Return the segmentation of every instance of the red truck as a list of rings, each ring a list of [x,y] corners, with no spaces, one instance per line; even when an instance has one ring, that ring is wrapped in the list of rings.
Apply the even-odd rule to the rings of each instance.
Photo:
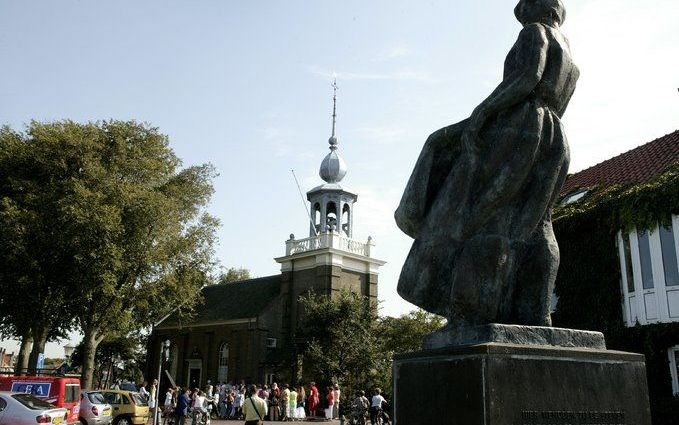
[[[68,411],[67,424],[80,424],[79,417],[81,387],[79,379],[67,377],[43,376],[0,376],[0,390],[31,394],[48,402],[58,407],[66,408]]]

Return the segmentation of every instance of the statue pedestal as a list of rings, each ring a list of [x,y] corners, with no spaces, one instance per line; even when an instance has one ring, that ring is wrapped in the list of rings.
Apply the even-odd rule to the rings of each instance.
[[[396,356],[393,364],[394,384],[394,425],[587,425],[651,425],[644,355],[593,348],[574,348],[492,343],[443,348]]]

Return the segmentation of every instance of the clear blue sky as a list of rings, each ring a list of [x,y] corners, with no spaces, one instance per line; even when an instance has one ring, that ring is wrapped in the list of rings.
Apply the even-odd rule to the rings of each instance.
[[[378,256],[388,262],[381,274],[380,294],[384,314],[400,314],[412,308],[395,294],[396,280],[411,241],[397,230],[392,215],[421,146],[430,132],[466,117],[501,79],[502,63],[520,28],[512,15],[515,0],[345,1],[150,1],[0,0],[0,122],[19,129],[30,120],[72,120],[134,119],[151,123],[170,136],[172,147],[186,164],[212,162],[220,172],[211,211],[222,221],[218,257],[224,267],[243,266],[260,276],[279,272],[273,257],[282,255],[288,234],[307,235],[308,225],[290,171],[294,167],[306,191],[320,182],[318,167],[327,150],[331,105],[331,75],[336,71],[339,85],[338,128],[341,151],[350,168],[344,182],[359,192],[356,214],[357,238],[375,237]],[[674,0],[564,0],[569,14],[564,28],[583,76],[565,120],[573,155],[571,171],[576,171],[679,128],[679,2]]]

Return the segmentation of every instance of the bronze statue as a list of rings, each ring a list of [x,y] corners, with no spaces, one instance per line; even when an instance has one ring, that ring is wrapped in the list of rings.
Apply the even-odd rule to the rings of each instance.
[[[424,146],[395,215],[398,226],[415,240],[402,270],[398,285],[399,294],[405,299],[429,311],[448,317],[450,330],[495,322],[551,327],[550,302],[559,262],[559,252],[552,228],[550,212],[568,172],[569,150],[561,118],[575,89],[579,72],[572,60],[567,39],[559,30],[566,14],[561,0],[520,0],[514,13],[524,27],[505,60],[503,81],[473,112],[470,118],[437,131],[430,136]]]

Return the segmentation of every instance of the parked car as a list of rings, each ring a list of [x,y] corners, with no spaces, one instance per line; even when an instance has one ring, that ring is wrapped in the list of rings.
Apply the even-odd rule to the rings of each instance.
[[[58,408],[53,405],[30,394],[9,392],[10,391],[0,391],[0,425],[21,425],[50,424],[65,424],[68,416],[67,408]]]
[[[80,382],[78,378],[47,376],[0,376],[0,391],[7,391],[30,394],[55,406],[67,409],[68,413],[68,417],[65,423],[70,424],[79,424],[80,394]]]
[[[147,402],[136,392],[125,390],[102,390],[101,392],[104,397],[105,402],[111,405],[113,409],[113,425],[141,425],[145,424],[150,416],[149,409]]]
[[[80,417],[79,416],[80,422],[84,425],[107,425],[111,423],[113,419],[112,412],[112,406],[106,402],[102,393],[98,391],[86,391],[81,394]]]

